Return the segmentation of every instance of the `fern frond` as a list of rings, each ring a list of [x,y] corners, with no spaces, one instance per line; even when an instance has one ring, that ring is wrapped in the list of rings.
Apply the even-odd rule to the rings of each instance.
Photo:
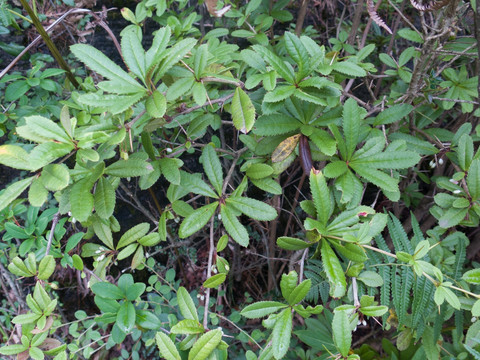
[[[381,235],[379,235],[375,237],[375,243],[377,244],[378,248],[386,252],[391,253],[391,252],[386,243],[384,239]],[[385,261],[390,261],[386,255],[382,255]]]
[[[387,225],[396,251],[403,251],[413,255],[414,249],[402,225],[398,219],[391,213]]]
[[[455,320],[455,330],[457,338],[459,339],[461,338],[463,334],[465,318],[464,315],[465,312],[460,310],[456,310],[454,314]]]
[[[464,264],[466,259],[466,246],[467,244],[465,235],[462,233],[463,236],[459,236],[455,248],[455,260],[453,269],[453,273],[452,275],[453,279],[458,280],[462,277]]]
[[[421,230],[418,221],[412,211],[411,214],[411,222],[412,228],[414,235],[411,241],[413,247],[416,247],[421,241],[425,240],[425,239]]]
[[[414,290],[414,294],[412,304],[412,328],[417,328],[422,318],[424,319],[428,314],[427,309],[433,301],[433,297],[435,288],[431,281],[427,280],[426,277],[422,276],[415,282]],[[417,334],[418,339],[422,334]]]
[[[447,5],[450,1],[450,0],[435,1],[431,1],[425,4],[421,4],[416,1],[417,0],[410,0],[412,6],[416,9],[420,11],[426,12],[429,11],[438,10]]]
[[[410,294],[411,290],[414,280],[414,275],[412,269],[409,267],[403,267],[401,270],[400,283],[401,283],[399,292],[398,289],[395,295],[400,294],[398,301],[397,314],[399,320],[399,324],[406,324],[407,313],[410,303],[411,296]]]
[[[383,28],[391,35],[393,34],[391,30],[386,24],[380,17],[376,11],[375,6],[373,0],[367,0],[367,10],[370,17],[377,25]]]

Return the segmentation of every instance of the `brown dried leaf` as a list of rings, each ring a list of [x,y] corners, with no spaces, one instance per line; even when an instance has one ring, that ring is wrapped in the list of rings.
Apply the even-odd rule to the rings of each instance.
[[[62,345],[62,344],[59,340],[51,338],[46,338],[43,343],[39,346],[38,347],[43,351],[48,351],[52,349],[54,349]]]
[[[205,3],[207,7],[207,9],[211,16],[218,17],[222,17],[231,7],[231,5],[226,6],[223,8],[219,10],[217,10],[217,6],[218,0],[205,0]]]
[[[272,161],[273,163],[280,162],[286,159],[294,150],[299,141],[300,135],[301,134],[297,134],[292,136],[291,136],[281,142],[277,147],[272,154]]]
[[[367,0],[367,10],[370,17],[377,25],[383,28],[391,35],[393,34],[391,30],[386,24],[380,17],[376,11],[375,6],[373,0]]]
[[[46,323],[44,328],[42,329],[36,328],[31,331],[32,334],[37,334],[42,333],[49,330],[53,324],[53,318],[54,317],[50,316],[46,319]]]

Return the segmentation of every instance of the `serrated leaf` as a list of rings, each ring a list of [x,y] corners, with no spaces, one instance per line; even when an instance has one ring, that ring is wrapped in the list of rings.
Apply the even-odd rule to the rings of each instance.
[[[422,44],[424,41],[421,34],[419,32],[406,28],[402,28],[404,29],[400,29],[397,33],[399,36],[410,41]]]
[[[222,338],[223,332],[219,329],[215,329],[204,334],[198,339],[192,347],[190,351],[188,356],[188,360],[204,360],[208,358],[208,357],[215,349],[220,343]]]
[[[473,269],[468,271],[463,274],[462,279],[469,283],[473,284],[478,285],[480,284],[480,269]]]
[[[130,95],[115,95],[109,94],[91,93],[83,94],[78,97],[78,101],[86,105],[91,106],[95,108],[100,108],[104,111],[107,111],[115,115],[123,112],[129,108],[136,103],[145,96],[146,92],[144,91],[140,91]]]
[[[194,320],[198,322],[199,320],[196,308],[193,301],[188,292],[184,287],[180,287],[177,292],[177,299],[181,314],[182,314],[184,318]]]
[[[292,291],[287,300],[290,305],[294,305],[299,303],[299,302],[303,300],[310,290],[311,286],[311,281],[312,280],[308,279],[303,281]]]
[[[358,310],[362,313],[367,316],[371,316],[375,317],[384,315],[388,310],[388,307],[386,306],[365,306],[367,307],[362,307]]]
[[[53,191],[58,191],[63,189],[68,186],[70,179],[68,168],[64,165],[58,164],[50,164],[45,166],[42,170],[41,175],[39,179],[48,190]]]
[[[201,334],[205,332],[205,330],[198,320],[189,319],[185,319],[180,321],[171,328],[171,333],[176,334],[183,334],[187,335],[192,334]]]
[[[336,141],[330,134],[325,131],[321,129],[314,128],[312,133],[309,137],[312,142],[316,145],[321,152],[328,156],[333,156],[336,152]]]
[[[196,176],[192,176],[192,174],[189,174],[183,171],[180,172],[181,180],[181,187],[187,190],[196,194],[202,195],[207,197],[218,198],[218,195],[200,178]]]
[[[349,76],[352,77],[363,77],[367,74],[365,70],[356,64],[352,62],[348,61],[340,61],[342,62],[337,62],[333,64],[332,68],[336,71]]]
[[[171,31],[169,27],[163,27],[156,31],[155,35],[152,42],[152,46],[150,48],[146,53],[145,59],[147,70],[150,71],[152,67],[162,60],[166,48],[170,39],[171,35]]]
[[[123,234],[118,243],[116,248],[117,250],[130,244],[136,241],[144,236],[148,233],[150,226],[148,223],[141,223],[131,228]]]
[[[94,204],[94,197],[90,191],[93,185],[90,180],[91,179],[86,178],[79,181],[72,186],[70,193],[70,198],[71,210],[72,216],[81,222],[87,220],[92,213]]]
[[[122,69],[101,52],[92,46],[83,44],[75,44],[70,47],[73,54],[81,61],[94,71],[111,80],[116,80],[122,82],[138,87],[140,90],[145,89],[139,84]]]
[[[140,79],[145,82],[146,64],[145,56],[145,52],[141,44],[141,40],[138,36],[138,27],[134,27],[122,32],[121,46],[123,58],[125,62],[131,71]]]
[[[282,236],[284,237],[279,237],[277,240],[277,245],[282,248],[288,250],[300,250],[305,249],[311,246],[313,244],[304,241],[300,239],[290,237]]]
[[[343,129],[345,137],[346,151],[347,151],[345,160],[350,160],[358,142],[358,138],[360,134],[361,116],[360,108],[355,100],[348,98],[344,105],[343,114]]]
[[[364,271],[358,275],[357,279],[361,281],[366,285],[371,287],[375,287],[382,286],[383,284],[383,278],[377,273],[373,271]]]
[[[287,85],[289,86],[278,86],[272,91],[267,93],[264,97],[264,101],[270,103],[276,103],[284,100],[288,98],[293,95],[296,89],[296,87],[292,85]]]
[[[349,322],[348,315],[346,310],[335,310],[332,323],[332,333],[335,344],[342,356],[347,357],[351,346],[352,339],[352,335]]]
[[[31,177],[18,181],[8,186],[0,195],[0,211],[7,207],[10,203],[16,199],[33,181],[35,177]]]
[[[232,205],[244,214],[254,219],[262,221],[269,221],[273,220],[277,217],[277,213],[275,209],[271,206],[263,202],[254,199],[243,197],[230,197],[226,199],[226,205]]]
[[[152,95],[147,98],[145,105],[148,114],[154,118],[159,118],[163,117],[166,111],[167,105],[165,96],[158,90],[157,90],[152,93]]]
[[[255,123],[255,126],[253,132],[254,134],[262,136],[272,136],[279,135],[291,132],[296,130],[300,128],[301,124],[298,120],[290,116],[282,114],[271,114],[269,115],[263,115],[259,117]]]
[[[157,332],[155,336],[156,343],[159,349],[161,354],[165,359],[166,360],[181,360],[181,358],[173,342],[167,335],[162,332]]]
[[[154,83],[156,83],[164,76],[166,72],[182,58],[194,47],[197,42],[197,40],[191,37],[176,42],[174,46],[167,50],[167,53],[163,60],[160,63],[157,71],[155,77]]]
[[[21,147],[16,145],[10,145],[8,144],[0,146],[0,164],[13,168],[23,170],[30,170],[31,166],[28,158],[29,154]]]
[[[398,192],[398,180],[391,177],[385,173],[381,171],[371,168],[366,168],[362,166],[355,164],[351,164],[352,169],[359,175],[368,181],[388,192]]]
[[[262,46],[258,45],[253,45],[253,49],[258,53],[274,68],[276,72],[290,84],[294,84],[294,75],[292,71],[283,61],[283,60],[270,50]]]
[[[232,210],[227,206],[221,204],[221,208],[220,212],[222,220],[223,226],[224,224],[225,229],[232,238],[235,241],[243,247],[247,247],[249,243],[249,235],[246,229],[239,221]]]
[[[339,260],[335,254],[326,240],[322,240],[321,251],[321,255],[323,264],[328,280],[330,284],[330,295],[335,298],[340,298],[344,296],[346,292],[346,280],[344,272]]]
[[[149,174],[153,169],[152,165],[145,161],[138,159],[132,159],[134,158],[126,160],[119,160],[106,168],[105,169],[105,174],[120,177],[134,177]]]
[[[210,219],[214,214],[218,206],[218,201],[215,201],[196,210],[185,218],[180,226],[178,233],[181,238],[185,238],[192,235],[199,230],[205,226]]]
[[[98,181],[95,188],[94,201],[94,205],[96,213],[103,219],[108,219],[113,213],[115,205],[116,198],[114,189],[109,180],[103,177],[101,177]]]
[[[448,228],[453,227],[457,225],[463,220],[464,220],[468,212],[468,208],[452,208],[454,207],[450,208],[438,219],[438,223],[440,227],[444,228]]]
[[[179,185],[181,181],[181,175],[179,169],[183,164],[182,160],[174,158],[166,158],[166,157],[158,160],[161,172],[166,179],[172,184]]]
[[[255,109],[252,102],[247,94],[239,87],[237,87],[232,100],[231,109],[233,123],[236,129],[240,131],[245,134],[249,132],[252,128],[255,122]]]
[[[373,122],[373,126],[384,125],[393,123],[398,121],[406,117],[413,110],[413,106],[409,104],[397,104],[384,110],[378,114],[375,118]]]
[[[98,238],[110,249],[114,249],[112,233],[109,222],[105,219],[101,219],[96,215],[94,215],[91,220],[92,222],[93,229]]]
[[[310,57],[304,45],[297,36],[289,32],[285,32],[284,36],[285,44],[286,51],[298,66],[298,74],[297,79],[300,80],[304,78],[308,74],[310,70],[310,63],[309,59]]]
[[[272,301],[261,301],[254,303],[247,306],[240,312],[241,315],[249,319],[260,318],[271,314],[279,310],[287,307],[288,305],[280,302]]]
[[[417,153],[409,151],[390,151],[388,152],[383,152],[375,154],[371,156],[365,157],[362,156],[362,159],[356,160],[354,154],[354,158],[350,163],[351,166],[362,166],[366,168],[370,167],[376,169],[402,169],[411,167],[415,165],[420,161],[420,157]]]
[[[273,179],[268,177],[267,178],[257,179],[251,179],[252,184],[264,191],[275,195],[281,195],[283,192],[281,185]]]
[[[275,149],[272,154],[272,163],[278,163],[283,161],[289,157],[292,154],[296,147],[299,141],[301,135],[300,134],[296,134],[296,135],[291,136],[281,142]]]
[[[312,197],[317,214],[317,218],[319,219],[323,226],[326,226],[331,212],[330,193],[323,174],[320,172],[317,173],[312,170],[310,173],[310,188],[312,195]]]
[[[478,159],[474,159],[471,163],[468,172],[466,180],[468,188],[470,194],[473,199],[480,199],[480,160]]]
[[[276,319],[275,324],[273,328],[272,335],[272,342],[273,354],[276,359],[282,359],[287,352],[290,344],[290,340],[292,335],[292,321],[293,315],[290,308],[286,308],[280,313]]]
[[[28,194],[28,199],[31,205],[35,207],[41,207],[46,201],[48,197],[48,192],[45,188],[43,184],[38,180],[40,179],[35,179],[32,183],[29,189]]]
[[[207,288],[215,288],[222,284],[226,279],[226,274],[224,273],[219,273],[217,274],[216,274],[207,279],[203,284],[204,287]]]
[[[219,195],[222,195],[223,175],[222,166],[214,148],[210,144],[204,147],[200,160],[201,161],[206,174],[210,182]]]

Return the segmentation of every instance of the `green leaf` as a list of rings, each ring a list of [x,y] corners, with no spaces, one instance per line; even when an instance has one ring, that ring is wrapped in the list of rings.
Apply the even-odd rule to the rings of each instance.
[[[473,284],[478,285],[480,284],[480,269],[473,269],[468,271],[463,274],[462,279],[469,283]]]
[[[438,219],[438,223],[440,227],[444,228],[448,228],[453,227],[457,225],[462,221],[464,220],[468,212],[468,208],[452,208],[454,207],[450,208]]]
[[[314,128],[312,133],[309,137],[312,142],[318,147],[321,152],[328,156],[333,156],[336,151],[336,141],[330,134],[325,131],[321,129]]]
[[[183,161],[179,159],[175,158],[166,158],[166,157],[158,160],[161,172],[168,181],[173,184],[179,185],[181,181],[181,176],[179,168],[183,165]]]
[[[259,117],[255,123],[255,127],[253,131],[254,134],[262,136],[272,136],[284,134],[292,132],[300,128],[301,124],[298,120],[292,117],[282,114],[274,114],[270,115],[264,115]]]
[[[279,237],[277,240],[277,245],[282,248],[288,250],[300,250],[305,249],[311,246],[312,244],[296,238],[289,237],[283,236],[284,237]]]
[[[354,99],[348,98],[344,105],[343,114],[343,129],[345,137],[346,148],[347,154],[346,152],[345,160],[350,160],[358,142],[358,138],[360,134],[361,116],[361,110],[357,103]]]
[[[108,299],[119,300],[124,298],[125,294],[121,291],[119,287],[112,284],[108,282],[95,282],[91,287],[92,291],[98,296]]]
[[[37,135],[48,139],[52,139],[60,142],[70,144],[71,140],[67,133],[59,126],[51,120],[39,115],[33,115],[25,118],[26,126],[33,132]]]
[[[2,346],[0,349],[0,354],[5,355],[13,355],[18,354],[28,349],[28,344],[16,344],[12,345]]]
[[[177,299],[180,311],[184,318],[187,319],[195,320],[198,322],[199,320],[196,308],[193,301],[188,292],[184,287],[180,287],[177,292]]]
[[[295,288],[296,288],[298,279],[298,274],[293,270],[286,274],[282,274],[282,276],[280,284],[282,295],[287,301],[290,297]]]
[[[208,358],[211,353],[215,350],[220,343],[222,338],[223,332],[219,329],[215,329],[204,334],[198,339],[192,347],[190,351],[188,356],[188,360],[204,360]]]
[[[472,198],[476,200],[480,199],[480,160],[478,159],[474,159],[471,163],[468,172],[466,180],[469,192]]]
[[[264,191],[273,194],[277,195],[281,195],[283,192],[281,185],[273,179],[268,177],[267,178],[257,179],[251,179],[252,184]]]
[[[323,174],[320,172],[316,172],[312,170],[310,173],[310,186],[312,197],[315,207],[318,219],[319,219],[323,226],[326,226],[331,213],[330,193]]]
[[[262,221],[269,221],[273,220],[277,217],[277,213],[275,209],[271,206],[263,202],[253,199],[245,197],[230,197],[226,199],[226,205],[232,205],[244,214],[251,218]]]
[[[340,61],[342,62],[337,62],[333,64],[332,68],[336,71],[349,76],[350,77],[363,77],[367,74],[365,70],[356,64],[352,62],[348,61]]]
[[[243,316],[250,319],[260,318],[271,314],[279,310],[287,307],[288,305],[280,302],[272,301],[261,301],[248,305],[239,313]]]
[[[99,218],[108,219],[112,215],[114,210],[116,198],[114,189],[109,180],[103,177],[101,177],[98,181],[95,188],[94,201],[94,205],[96,213],[101,217]]]
[[[252,128],[255,122],[255,109],[252,102],[247,94],[239,87],[237,87],[234,94],[231,105],[231,110],[233,123],[236,129],[240,131],[245,134],[249,132]]]
[[[272,335],[272,342],[273,354],[276,359],[282,359],[285,355],[288,350],[290,344],[290,340],[292,335],[292,320],[293,316],[292,312],[290,308],[286,308],[280,313],[276,319],[275,324],[273,328]]]
[[[321,248],[321,255],[323,264],[330,286],[330,295],[335,298],[340,298],[344,296],[346,292],[346,280],[345,276],[344,271],[336,255],[331,248],[327,241],[323,238]]]
[[[143,283],[135,283],[123,289],[126,295],[127,300],[132,301],[134,301],[138,299],[144,292],[147,286]],[[119,284],[120,286],[120,281]]]
[[[330,178],[337,178],[347,172],[348,168],[347,164],[343,161],[339,160],[331,162],[323,169],[323,170],[325,177]]]
[[[390,192],[398,192],[398,180],[391,177],[385,173],[381,171],[368,167],[360,166],[357,164],[350,164],[353,170],[359,175],[368,181],[379,187],[383,190]]]
[[[208,44],[201,44],[197,49],[195,53],[194,60],[194,68],[193,68],[196,79],[200,79],[206,67],[209,53],[208,50]]]
[[[115,115],[123,112],[128,109],[137,102],[145,96],[146,92],[142,91],[129,95],[108,95],[97,93],[91,93],[83,94],[78,97],[78,101],[86,105],[91,106],[95,108],[101,108],[102,112],[107,111]]]
[[[30,89],[30,86],[26,81],[22,80],[18,80],[8,85],[5,91],[5,100],[9,102],[10,102],[14,101],[18,99],[23,95]]]
[[[295,93],[296,87],[292,85],[287,85],[289,86],[278,86],[272,91],[267,93],[264,97],[264,102],[271,103],[276,103],[286,99],[293,95]]]
[[[165,96],[158,90],[157,90],[152,93],[152,95],[147,98],[145,105],[148,114],[154,118],[159,118],[163,117],[166,111],[167,105]]]
[[[204,287],[207,288],[215,288],[222,284],[226,279],[226,274],[224,273],[219,273],[217,274],[216,274],[207,279],[203,284]]]
[[[408,151],[391,151],[385,152],[378,153],[367,157],[363,155],[361,160],[355,159],[355,154],[349,166],[362,166],[366,168],[383,169],[402,169],[411,167],[417,164],[420,160],[420,156],[416,152]]]
[[[383,284],[383,279],[378,273],[371,271],[364,271],[358,275],[357,279],[362,282],[366,285],[371,287],[375,287],[382,286]]]
[[[77,44],[70,47],[73,54],[90,68],[96,72],[109,79],[127,83],[136,87],[140,90],[145,89],[139,84],[122,69],[101,52],[92,46],[83,44]]]
[[[194,47],[197,42],[197,40],[192,37],[190,37],[177,42],[176,42],[174,46],[169,49],[167,54],[161,62],[156,73],[154,83],[156,83],[164,76],[166,72],[182,58]]]
[[[402,29],[401,29],[397,32],[399,36],[410,41],[422,44],[424,41],[421,34],[419,32],[412,30],[408,28],[404,28]]]
[[[116,325],[120,328],[120,330],[127,334],[132,330],[135,324],[136,317],[135,308],[133,304],[129,301],[125,301],[120,307],[117,313],[116,321]]]
[[[99,216],[95,215],[91,218],[93,229],[98,238],[110,249],[114,249],[112,233],[109,221],[106,219],[101,219]]]
[[[157,30],[153,39],[151,48],[146,52],[145,60],[147,69],[150,72],[151,68],[160,62],[164,56],[164,52],[167,46],[171,36],[171,29],[167,26]]]
[[[145,52],[141,44],[141,40],[138,36],[138,27],[132,27],[122,32],[121,46],[123,58],[126,64],[131,71],[140,79],[145,82],[146,65]]]
[[[187,77],[181,78],[175,81],[168,89],[166,95],[166,100],[169,101],[173,101],[184,95],[191,90],[192,87],[195,83],[195,79],[192,75]]]
[[[63,189],[68,186],[70,179],[68,168],[64,165],[58,164],[50,164],[43,167],[41,175],[39,179],[43,184],[45,188],[51,191],[58,191]]]
[[[38,276],[37,274],[38,279],[43,280],[47,280],[53,273],[55,269],[56,263],[54,257],[51,255],[46,255],[40,262],[38,269]]]
[[[460,310],[461,306],[461,304],[457,296],[453,291],[446,287],[442,286],[441,286],[436,290],[441,289],[442,289],[445,298],[450,305],[455,309]]]
[[[388,306],[365,306],[367,307],[362,307],[358,310],[361,312],[365,315],[368,316],[373,316],[375,317],[384,315],[388,310]]]
[[[246,174],[249,178],[254,179],[261,179],[269,176],[273,174],[273,170],[274,171],[272,167],[266,164],[262,163],[251,164],[247,169]]]
[[[171,328],[171,333],[176,334],[183,334],[187,335],[192,334],[201,334],[205,332],[205,330],[198,320],[186,319],[180,321]]]
[[[206,145],[203,150],[200,160],[202,164],[206,174],[210,182],[219,195],[222,195],[223,176],[222,167],[219,159],[213,146],[209,145]]]
[[[373,122],[373,126],[376,126],[390,124],[398,121],[408,116],[413,109],[413,106],[409,104],[397,104],[384,110],[378,114],[375,118]]]
[[[16,169],[25,170],[29,170],[32,168],[29,161],[28,154],[22,147],[15,145],[10,145],[8,144],[0,146],[0,164]]]
[[[232,210],[229,207],[222,204],[221,206],[220,213],[222,220],[223,226],[224,224],[225,229],[232,238],[235,241],[243,247],[247,247],[249,243],[249,235],[246,229],[239,221]]]
[[[144,236],[148,233],[150,226],[148,223],[141,223],[131,228],[126,232],[123,234],[118,243],[116,248],[117,250],[130,244],[136,241]]]
[[[40,207],[44,204],[48,197],[48,192],[45,188],[43,184],[37,179],[35,179],[32,183],[29,189],[28,194],[28,199],[31,205],[35,207]]]
[[[312,280],[308,279],[303,281],[292,291],[287,300],[290,305],[294,305],[297,304],[303,300],[310,290],[311,286],[311,281]]]
[[[143,238],[138,239],[138,243],[143,246],[146,247],[150,247],[156,245],[161,241],[161,237],[159,233],[158,232],[154,232],[147,235],[142,237]]]
[[[352,335],[348,315],[346,310],[335,310],[332,323],[332,331],[334,342],[337,348],[343,357],[347,357],[351,346],[352,339]]]
[[[180,172],[181,180],[181,187],[187,190],[196,194],[202,195],[207,197],[218,198],[218,196],[201,178],[188,173],[183,171]]]
[[[166,360],[181,360],[181,358],[173,342],[167,335],[162,332],[157,332],[155,336],[155,338],[156,342],[161,354],[165,359]]]
[[[79,181],[72,186],[70,193],[70,198],[71,210],[72,216],[81,222],[86,221],[92,213],[94,204],[94,197],[90,191],[93,185],[90,179],[86,178]]]
[[[149,174],[153,169],[152,165],[145,161],[138,159],[134,159],[132,158],[127,160],[119,160],[106,168],[105,169],[105,174],[120,177],[134,177]]]
[[[214,214],[218,206],[218,201],[215,201],[196,210],[185,218],[180,226],[178,233],[180,238],[185,238],[192,235],[196,232],[203,228]]]
[[[201,106],[205,104],[207,100],[207,91],[204,84],[201,82],[195,82],[192,87],[192,95],[194,100],[197,105]]]
[[[298,74],[297,79],[300,80],[304,78],[308,74],[310,70],[310,63],[309,59],[310,57],[304,45],[297,36],[289,32],[285,32],[284,36],[285,44],[286,51],[298,66]]]
[[[18,181],[10,185],[5,189],[3,191],[0,195],[0,211],[4,209],[13,201],[19,196],[20,196],[25,189],[32,183],[35,177],[28,177],[28,178]]]
[[[136,310],[136,324],[141,328],[154,330],[159,329],[162,325],[162,324],[159,318],[155,314],[150,311],[144,310]]]
[[[262,58],[266,60],[275,70],[281,77],[285,79],[288,83],[293,84],[295,83],[293,71],[288,68],[284,61],[274,53],[270,50],[262,46],[258,45],[253,45],[253,49],[262,56]]]

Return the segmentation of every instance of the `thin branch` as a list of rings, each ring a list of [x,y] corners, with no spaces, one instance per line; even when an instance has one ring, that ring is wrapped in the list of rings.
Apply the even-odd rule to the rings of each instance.
[[[208,280],[211,276],[211,272],[213,259],[213,254],[215,250],[214,239],[214,222],[215,214],[211,216],[210,223],[210,231],[209,252],[207,272],[207,278]],[[206,289],[205,300],[203,326],[206,330],[208,327],[208,310],[209,304],[211,287]]]
[[[45,255],[46,256],[49,254],[53,239],[54,233],[55,228],[59,220],[60,216],[60,212],[58,212],[53,216],[52,223],[52,224],[50,232],[48,239]]]

